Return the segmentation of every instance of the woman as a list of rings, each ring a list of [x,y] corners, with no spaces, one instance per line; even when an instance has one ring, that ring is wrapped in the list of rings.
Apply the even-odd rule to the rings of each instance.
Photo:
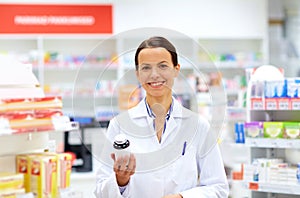
[[[132,154],[128,156],[116,158],[114,154],[110,155],[114,162],[113,168],[103,165],[100,168],[97,174],[97,185],[95,193],[98,198],[114,198],[118,197],[147,198],[159,198],[228,197],[228,186],[221,156],[216,140],[209,132],[209,125],[207,121],[202,118],[197,114],[190,111],[181,106],[177,100],[172,97],[172,87],[175,79],[178,75],[181,67],[178,63],[176,49],[168,40],[162,37],[152,37],[142,42],[138,48],[135,55],[136,73],[137,79],[146,92],[146,96],[138,105],[119,115],[112,119],[108,128],[107,135],[108,139],[112,141],[115,136],[121,133],[125,134],[129,140]]]

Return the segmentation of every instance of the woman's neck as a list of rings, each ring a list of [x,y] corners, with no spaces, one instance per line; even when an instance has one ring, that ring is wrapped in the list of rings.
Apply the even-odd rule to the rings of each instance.
[[[155,97],[147,95],[146,100],[151,109],[156,116],[165,116],[167,113],[171,105],[172,101],[172,96],[169,96]]]

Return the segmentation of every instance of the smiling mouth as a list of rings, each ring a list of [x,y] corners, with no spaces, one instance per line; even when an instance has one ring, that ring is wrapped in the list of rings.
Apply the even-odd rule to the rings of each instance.
[[[165,81],[159,81],[161,82],[156,82],[146,83],[149,85],[154,88],[158,88],[164,85]]]

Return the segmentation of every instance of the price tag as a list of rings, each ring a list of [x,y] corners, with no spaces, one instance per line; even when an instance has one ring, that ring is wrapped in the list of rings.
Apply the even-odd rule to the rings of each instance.
[[[292,110],[300,110],[300,99],[293,98],[291,101],[292,105],[290,106],[292,106]]]
[[[251,100],[251,104],[252,110],[263,110],[264,106],[263,107],[263,102],[261,98],[254,98],[252,99]]]
[[[289,99],[279,99],[278,104],[278,109],[281,110],[290,110],[290,103]]]
[[[249,182],[249,184],[248,188],[252,190],[258,190],[259,188],[259,184],[256,182]]]
[[[275,99],[265,99],[266,109],[269,110],[277,110],[277,100]]]

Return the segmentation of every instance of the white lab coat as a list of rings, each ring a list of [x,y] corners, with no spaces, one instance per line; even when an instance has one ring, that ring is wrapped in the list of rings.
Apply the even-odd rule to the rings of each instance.
[[[167,122],[165,131],[162,136],[161,142],[159,143],[153,128],[153,119],[148,116],[144,100],[143,100],[135,107],[124,113],[120,114],[111,120],[107,133],[107,138],[112,142],[114,136],[120,133],[125,133],[130,141],[130,151],[136,155],[136,173],[131,176],[129,183],[122,195],[116,182],[115,174],[112,167],[106,164],[101,165],[97,173],[97,180],[95,194],[97,198],[116,198],[120,197],[141,198],[160,198],[166,195],[171,194],[179,193],[185,198],[216,197],[223,198],[228,197],[228,185],[220,152],[215,136],[210,132],[208,122],[197,114],[186,109],[173,98],[173,109],[171,113],[170,118]],[[184,153],[184,141],[187,146]]]

